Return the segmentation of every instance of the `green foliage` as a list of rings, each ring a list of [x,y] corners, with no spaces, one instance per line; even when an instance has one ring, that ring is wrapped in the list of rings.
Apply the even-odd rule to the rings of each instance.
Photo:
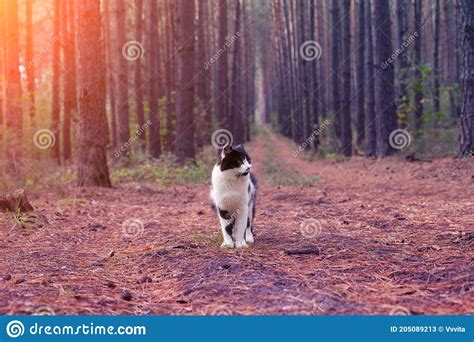
[[[173,155],[169,154],[165,154],[157,160],[144,159],[140,161],[136,160],[130,163],[131,166],[122,166],[117,168],[112,171],[111,176],[113,182],[132,181],[152,181],[159,185],[198,183],[206,180],[209,176],[209,160],[203,159],[199,159],[194,163],[189,163],[183,166],[179,165]]]

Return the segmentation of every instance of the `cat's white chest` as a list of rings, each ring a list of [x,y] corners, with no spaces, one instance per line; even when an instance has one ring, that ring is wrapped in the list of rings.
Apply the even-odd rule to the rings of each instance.
[[[247,177],[237,178],[233,175],[229,175],[220,171],[219,167],[215,167],[212,174],[212,187],[211,196],[214,201],[220,208],[224,208],[227,210],[236,210],[246,205],[248,200],[248,191],[249,181]]]

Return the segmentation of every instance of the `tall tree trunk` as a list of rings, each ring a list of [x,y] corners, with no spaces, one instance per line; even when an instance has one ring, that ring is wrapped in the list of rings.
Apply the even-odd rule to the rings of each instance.
[[[341,131],[342,153],[346,156],[352,156],[352,140],[351,117],[351,54],[350,41],[351,37],[350,32],[350,22],[351,14],[350,16],[351,0],[343,0],[343,6],[344,10],[343,17],[343,38],[342,42],[343,62],[343,68],[342,72],[344,81],[342,89],[343,93],[343,103],[341,113]]]
[[[193,102],[194,98],[194,89],[192,81],[194,76],[194,41],[188,37],[194,37],[194,28],[195,8],[194,1],[181,0],[177,0],[177,48],[178,52],[177,59],[177,86],[176,109],[176,154],[178,161],[182,163],[189,159],[194,160],[195,157],[194,144]]]
[[[234,144],[240,144],[245,142],[243,124],[244,126],[244,119],[242,116],[242,107],[241,84],[242,79],[241,75],[242,63],[240,39],[236,39],[233,44],[233,55],[231,87],[230,116],[231,114],[230,120],[233,136]],[[240,0],[237,0],[235,10],[235,34],[240,32],[240,17],[241,13],[240,6]]]
[[[451,49],[447,48],[446,50],[447,56],[447,80],[449,87],[449,100],[450,114],[451,118],[458,118],[459,114],[457,111],[457,103],[455,93],[453,87],[455,82],[457,82],[456,76],[455,59],[456,48]],[[445,46],[447,46],[453,42],[457,45],[457,41],[456,37],[457,27],[455,21],[455,15],[454,11],[453,0],[448,0],[445,7],[445,18],[446,40]]]
[[[321,88],[317,85],[319,85],[319,81],[321,69],[318,71],[318,66],[323,62],[315,60],[310,63],[311,86],[310,86],[312,94],[311,101],[309,120],[308,124],[309,128],[308,137],[313,136],[313,132],[316,127],[319,127],[319,119],[321,96]],[[316,19],[316,0],[309,0],[309,4],[310,8],[308,29],[309,33],[308,39],[312,41],[316,41],[315,33],[316,31],[315,23]],[[312,147],[317,150],[319,143],[319,135],[314,135],[313,145]],[[323,23],[319,23],[320,26]]]
[[[101,26],[100,3],[94,0],[75,1],[75,26],[77,30],[77,58],[78,68],[77,78],[79,121],[78,148],[79,153],[78,162],[78,185],[83,186],[96,186],[111,187],[111,182],[109,177],[106,150],[107,136],[107,124],[104,99],[101,95],[104,91],[104,74],[101,38]]]
[[[216,71],[215,98],[215,102],[216,114],[219,127],[229,129],[229,118],[227,98],[228,78],[228,50],[225,48],[227,32],[227,0],[219,0],[218,4],[219,8],[218,49],[224,49],[224,52],[221,54],[216,62]]]
[[[405,117],[409,109],[410,105],[410,100],[407,91],[408,62],[408,53],[407,49],[403,49],[398,57],[399,63],[398,77],[399,83],[399,91],[398,112],[404,114],[398,118],[400,121],[401,127],[405,127],[407,122],[408,117]],[[407,20],[407,0],[397,0],[397,11],[398,33],[399,46],[402,46],[403,43],[407,41],[408,37],[407,36],[408,25]]]
[[[105,14],[105,25],[106,63],[107,80],[106,90],[108,94],[110,109],[111,128],[110,129],[111,133],[112,147],[115,149],[118,145],[118,139],[117,135],[118,131],[117,122],[117,117],[116,92],[117,86],[115,76],[115,67],[117,55],[117,49],[114,43],[114,37],[112,29],[113,11],[111,0],[104,0]]]
[[[321,117],[325,118],[327,114],[327,102],[328,87],[325,85],[328,78],[326,73],[327,57],[326,53],[321,53],[319,61],[317,64],[319,80],[319,101],[321,109]],[[324,1],[316,0],[317,8],[317,12],[318,42],[320,45],[322,50],[325,51],[326,45],[326,26],[327,20],[324,14]]]
[[[135,83],[135,108],[137,116],[137,123],[141,131],[145,124],[145,118],[143,100],[144,94],[143,90],[142,71],[142,65],[141,58],[134,61]],[[142,16],[143,8],[143,0],[135,0],[135,40],[141,43],[143,42],[143,20]],[[139,143],[141,149],[144,149],[146,142],[146,135],[144,131],[143,133],[138,135]]]
[[[123,49],[126,43],[126,13],[125,0],[116,0],[115,3],[116,7],[117,41],[118,46],[116,50],[118,55],[118,78],[117,87],[118,91],[117,95],[117,108],[116,112],[118,113],[118,142],[122,145],[126,144],[130,138],[129,108],[128,89],[128,76],[127,63],[128,61],[123,54]],[[128,156],[129,152],[128,148],[124,155]]]
[[[161,155],[160,119],[159,110],[159,74],[160,66],[158,44],[159,44],[158,33],[156,27],[158,20],[158,9],[156,0],[151,0],[149,31],[149,56],[148,60],[149,66],[148,68],[149,72],[149,91],[148,95],[149,105],[149,119],[151,123],[149,138],[149,152],[152,157],[157,158]]]
[[[358,28],[358,37],[357,60],[357,109],[357,145],[361,148],[365,140],[365,81],[366,83],[365,74],[365,60],[364,56],[366,48],[365,24],[365,0],[358,0],[358,17],[357,22],[359,23]]]
[[[211,134],[211,113],[209,99],[209,82],[210,74],[209,65],[205,64],[208,59],[207,54],[208,36],[208,1],[204,0],[198,0],[198,28],[196,44],[197,55],[196,62],[196,70],[200,70],[196,79],[196,94],[199,101],[199,117],[197,123],[196,140],[199,147],[210,142]]]
[[[61,68],[60,44],[57,43],[52,46],[52,88],[51,117],[52,131],[55,137],[55,143],[52,147],[52,156],[59,162],[61,161],[60,150],[60,113],[61,109],[60,100],[60,90]],[[54,8],[53,37],[59,37],[61,28],[60,26],[61,20],[61,0],[54,0]]]
[[[27,83],[28,103],[28,112],[32,126],[34,127],[35,113],[35,66],[33,60],[33,48],[34,44],[33,39],[33,33],[32,12],[33,4],[34,0],[25,0],[25,8],[26,44],[25,58],[26,66]]]
[[[415,130],[417,135],[421,134],[421,130],[423,121],[423,105],[422,101],[423,97],[423,84],[422,79],[421,66],[422,32],[423,28],[422,23],[423,18],[422,11],[422,0],[414,0],[414,11],[415,31],[418,35],[418,37],[415,41],[414,48],[414,94],[414,108]]]
[[[168,151],[174,151],[175,147],[175,119],[176,107],[175,96],[172,95],[176,88],[175,79],[175,72],[170,68],[165,68],[166,80],[166,123],[166,135],[165,142],[166,140],[165,149]],[[168,60],[170,60],[174,54],[175,48],[175,31],[174,22],[175,14],[174,5],[175,5],[173,0],[169,0],[165,2],[167,16],[166,17],[166,25],[169,29],[165,31],[166,58]]]
[[[290,27],[291,23],[289,13],[289,0],[283,0],[283,5],[285,20],[286,42],[286,47],[283,51],[288,51],[288,69],[291,75],[296,75],[295,67],[293,61],[293,41],[291,35],[291,29]],[[290,136],[293,141],[297,141],[297,131],[296,124],[295,112],[297,101],[297,97],[295,77],[289,77],[288,82],[290,85],[290,106],[289,110],[290,130],[291,133]]]
[[[65,5],[67,4],[66,18],[64,20],[64,27],[63,32],[66,34],[64,48],[65,75],[64,86],[64,109],[63,132],[63,156],[65,161],[68,161],[71,157],[72,148],[71,145],[71,123],[76,112],[77,100],[76,77],[76,64],[75,41],[74,10],[74,0],[65,0]]]
[[[19,69],[19,38],[18,7],[17,0],[9,0],[4,2],[5,14],[5,19],[4,23],[5,27],[6,47],[5,69],[6,77],[6,108],[7,144],[6,150],[8,162],[14,171],[16,170],[17,162],[21,157],[21,143],[23,132],[22,93]]]
[[[436,124],[438,121],[437,117],[440,111],[440,75],[439,53],[440,37],[440,11],[441,13],[440,4],[440,0],[435,0],[435,7],[434,39],[433,62],[434,67],[433,70],[433,110],[436,117],[435,120]]]
[[[463,74],[462,83],[462,97],[461,101],[462,105],[461,113],[460,136],[460,156],[474,156],[474,2],[467,0],[461,0],[462,22],[462,30],[461,32],[462,44],[461,44],[463,53],[462,58],[462,70]]]
[[[389,3],[385,1],[378,0],[374,2],[374,27],[377,28],[375,32],[375,84],[376,94],[375,98],[376,108],[376,127],[377,135],[376,156],[383,157],[389,154],[392,149],[389,144],[389,135],[394,128],[393,125],[396,113],[395,102],[394,68],[393,63],[384,64],[391,56],[393,52],[392,45],[391,21]]]
[[[245,140],[250,141],[250,124],[254,122],[254,111],[255,81],[254,44],[253,37],[255,36],[254,25],[254,20],[249,20],[249,6],[252,11],[253,5],[244,1],[242,3],[243,27],[245,28],[244,35],[245,71],[245,108],[244,112],[248,120],[244,120],[245,132]]]
[[[367,87],[366,91],[367,99],[367,114],[365,127],[366,135],[366,154],[373,157],[376,153],[376,130],[375,117],[376,119],[375,110],[375,88],[374,65],[374,43],[372,19],[371,1],[367,1],[366,21],[365,25],[367,36]]]
[[[340,29],[339,6],[338,1],[331,1],[331,32],[332,36],[331,59],[331,70],[332,74],[331,77],[332,99],[332,110],[335,117],[335,133],[339,138],[341,135],[341,116],[340,81],[339,83],[340,75],[340,53],[339,51],[341,34]]]

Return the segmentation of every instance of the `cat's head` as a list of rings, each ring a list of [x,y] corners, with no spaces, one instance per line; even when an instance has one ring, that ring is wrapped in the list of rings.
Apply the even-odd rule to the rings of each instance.
[[[244,177],[249,175],[251,167],[251,160],[242,143],[234,147],[230,145],[226,145],[221,150],[220,148],[217,160],[217,164],[220,168],[221,172],[227,172],[235,176],[240,177]]]

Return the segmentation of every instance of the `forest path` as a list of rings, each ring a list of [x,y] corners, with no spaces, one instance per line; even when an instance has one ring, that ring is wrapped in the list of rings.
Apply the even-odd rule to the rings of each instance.
[[[209,183],[167,186],[163,188],[150,188],[137,183],[116,185],[115,189],[66,189],[60,195],[46,194],[33,202],[37,210],[30,228],[13,227],[11,220],[0,222],[0,255],[0,276],[0,313],[26,314],[52,312],[59,314],[429,314],[474,313],[472,260],[474,220],[472,187],[474,171],[472,161],[447,159],[426,163],[408,163],[397,156],[380,161],[355,157],[351,159],[306,161],[302,153],[293,158],[292,151],[297,147],[264,127],[257,138],[248,145],[260,184],[255,225],[256,243],[246,250],[220,250],[221,238],[217,219],[209,204]],[[288,255],[288,250],[312,250],[320,253]]]

